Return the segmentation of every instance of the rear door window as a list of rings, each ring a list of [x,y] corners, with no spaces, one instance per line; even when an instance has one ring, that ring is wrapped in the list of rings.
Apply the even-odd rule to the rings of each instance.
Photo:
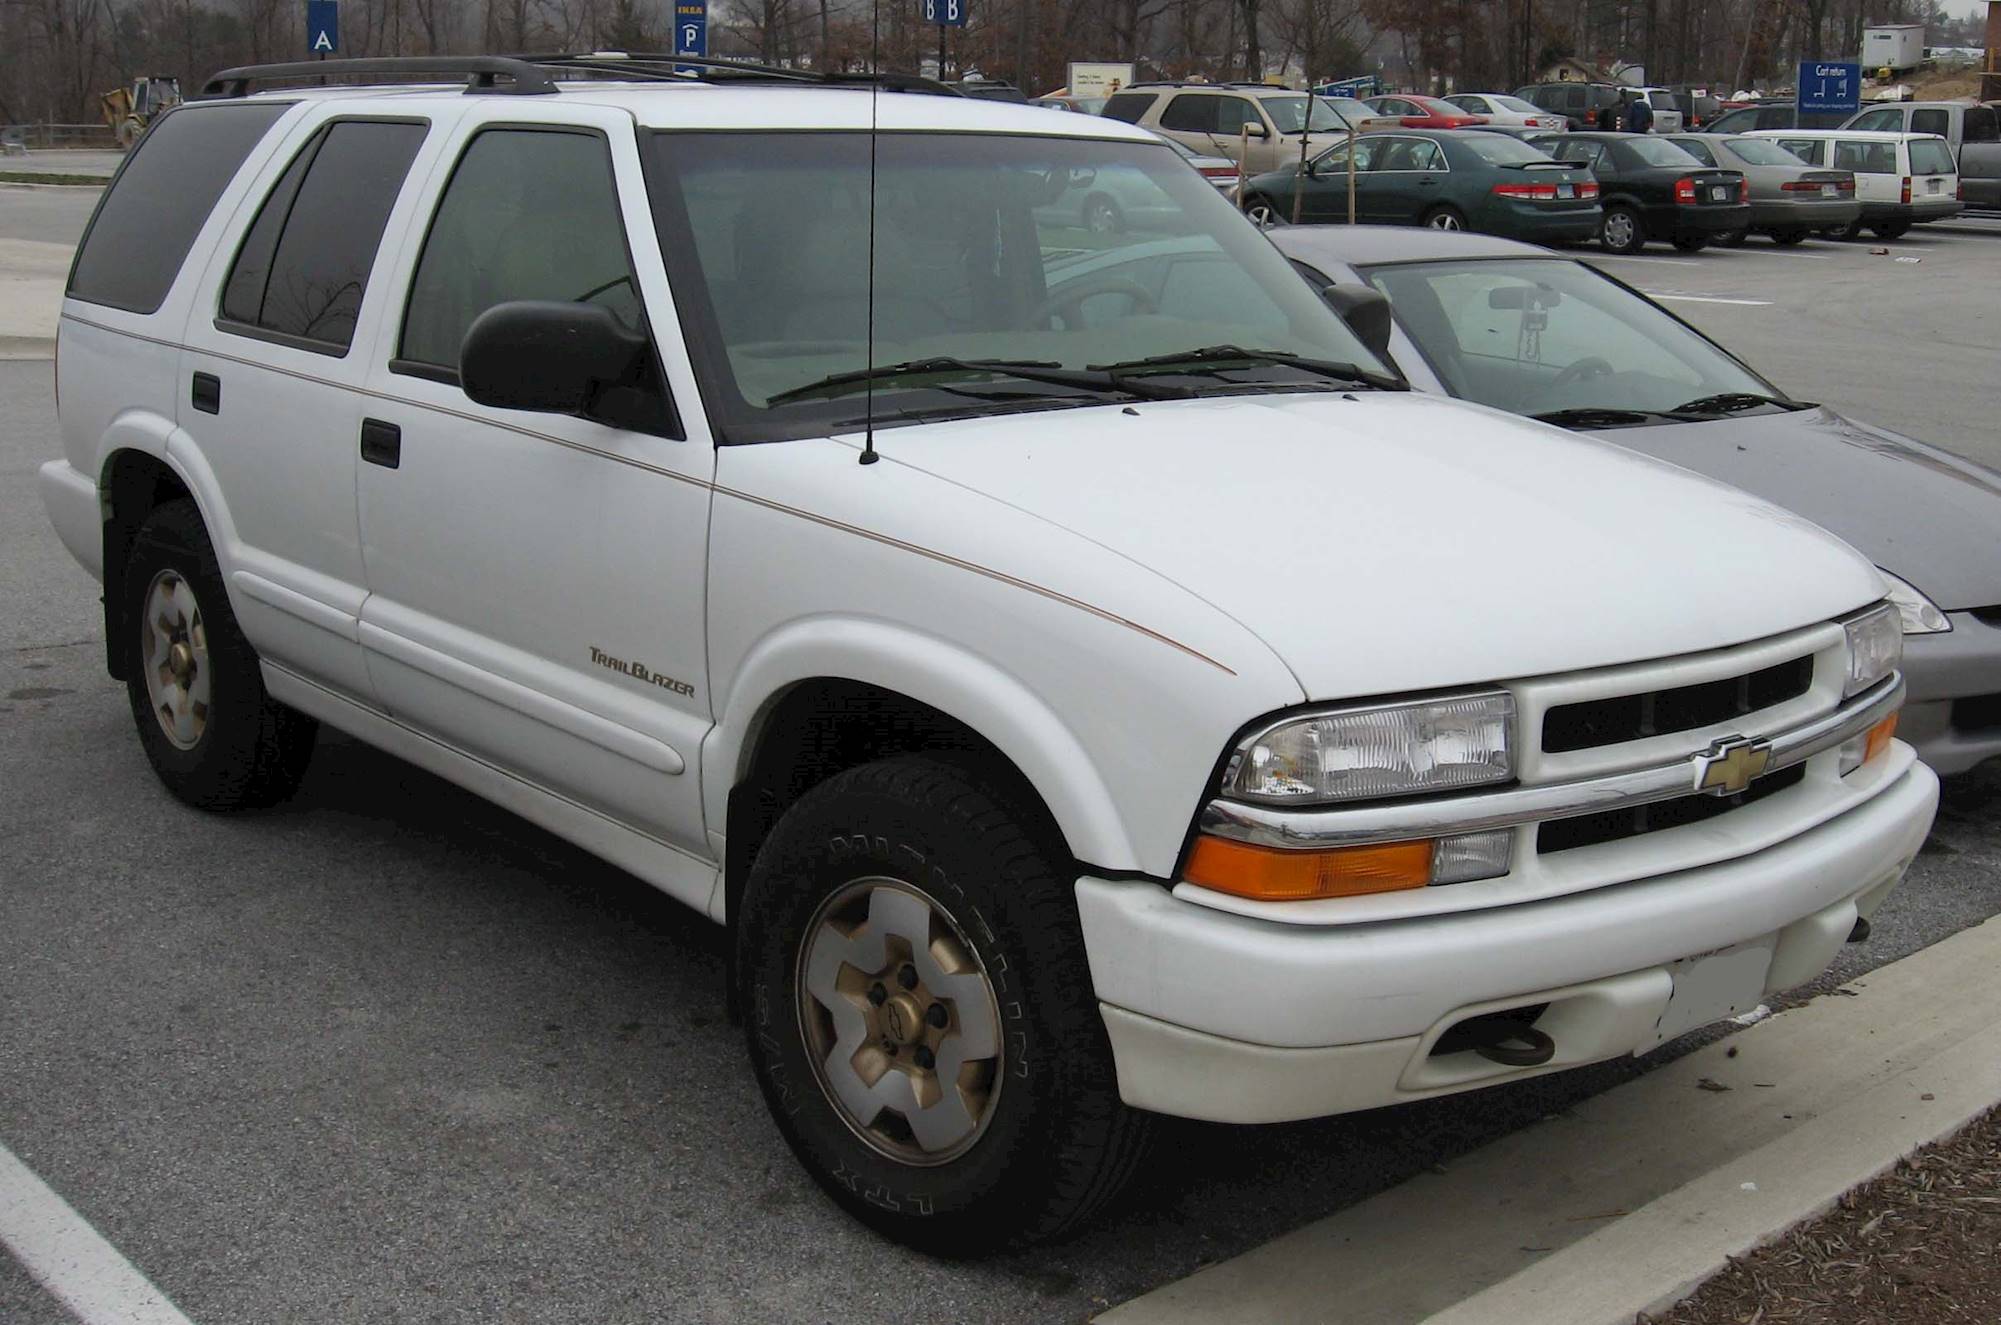
[[[1181,94],[1174,97],[1162,112],[1158,122],[1161,128],[1175,131],[1213,133],[1218,130],[1218,97],[1211,94]]]
[[[1910,131],[1918,133],[1935,134],[1944,137],[1949,134],[1950,120],[1948,112],[1942,109],[1929,108],[1912,111]]]
[[[70,273],[67,294],[74,299],[144,314],[158,311],[209,213],[254,146],[292,103],[261,102],[184,106],[159,119],[124,164],[91,220]]]
[[[1810,165],[1819,165],[1823,162],[1826,145],[1824,140],[1808,139],[1778,139],[1779,145]]]
[[[1112,95],[1106,102],[1100,113],[1105,117],[1129,123],[1137,123],[1159,98],[1156,93],[1123,92]]]
[[[344,354],[350,346],[362,300],[386,223],[412,162],[429,128],[425,122],[342,120],[326,125],[298,154],[265,201],[240,246],[225,285],[217,323],[222,330],[260,336],[323,353]]]
[[[1941,139],[1920,139],[1911,141],[1908,146],[1911,173],[1915,175],[1942,175],[1955,173],[1956,168],[1949,146]]]
[[[1718,165],[1715,155],[1709,145],[1698,140],[1685,138],[1676,138],[1673,143],[1707,166],[1714,167]]]
[[[1835,142],[1833,167],[1863,173],[1892,175],[1898,174],[1895,142],[1841,140]]]

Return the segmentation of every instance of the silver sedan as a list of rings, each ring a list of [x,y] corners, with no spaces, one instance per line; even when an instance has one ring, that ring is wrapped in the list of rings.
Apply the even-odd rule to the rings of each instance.
[[[1750,232],[1764,233],[1780,244],[1797,244],[1816,231],[1849,225],[1862,214],[1852,171],[1815,168],[1770,140],[1713,134],[1674,134],[1667,138],[1705,164],[1743,172],[1750,186],[1751,222],[1748,227],[1717,236],[1714,242],[1731,247],[1741,245]]]

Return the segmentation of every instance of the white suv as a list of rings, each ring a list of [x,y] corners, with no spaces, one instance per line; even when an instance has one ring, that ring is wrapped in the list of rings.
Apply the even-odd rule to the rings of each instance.
[[[1381,296],[1314,289],[1168,146],[1119,122],[773,72],[677,78],[664,62],[350,61],[232,72],[154,125],[110,189],[78,253],[60,325],[62,458],[40,471],[48,513],[73,555],[103,580],[109,669],[127,682],[141,744],[168,788],[195,807],[226,809],[285,797],[324,722],[441,774],[598,853],[733,929],[733,991],[755,1073],[785,1138],[838,1202],[900,1239],[961,1251],[1058,1233],[1088,1216],[1131,1170],[1149,1111],[1251,1123],[1368,1108],[1640,1052],[1818,974],[1896,883],[1931,823],[1937,780],[1895,739],[1900,623],[1869,563],[1796,517],[1696,476],[1526,421],[1404,389],[1371,350]],[[1090,234],[1073,195],[1107,182],[1161,201],[1151,233]],[[249,92],[259,78],[469,72],[472,83]]]

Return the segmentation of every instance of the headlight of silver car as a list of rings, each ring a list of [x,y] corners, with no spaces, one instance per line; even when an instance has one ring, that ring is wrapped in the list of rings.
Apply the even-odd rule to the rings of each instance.
[[[1513,775],[1511,744],[1514,704],[1508,692],[1490,691],[1320,712],[1277,722],[1246,739],[1234,753],[1224,779],[1223,793],[1246,800],[1287,805],[1318,804],[1457,790],[1509,780]]]
[[[1879,567],[1881,572],[1890,585],[1888,599],[1899,615],[1903,633],[1907,635],[1949,632],[1952,628],[1949,619],[1932,601],[1905,580]]]
[[[1895,672],[1901,662],[1904,634],[1901,619],[1895,606],[1887,602],[1849,618],[1843,623],[1846,632],[1849,664],[1844,699],[1867,690]]]

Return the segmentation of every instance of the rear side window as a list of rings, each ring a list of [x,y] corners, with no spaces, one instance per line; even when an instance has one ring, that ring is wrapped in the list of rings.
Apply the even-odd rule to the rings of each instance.
[[[1709,145],[1690,139],[1676,139],[1674,144],[1706,166],[1716,167],[1718,163]]]
[[[1944,137],[1948,134],[1950,125],[1949,116],[1945,109],[1918,109],[1912,113],[1911,132],[1934,134]]]
[[[1968,107],[1964,113],[1962,132],[1963,142],[1993,142],[2001,139],[2001,117],[1993,108],[1985,106]]]
[[[1820,165],[1825,153],[1825,144],[1823,140],[1806,139],[1780,139],[1778,145],[1810,165]]]
[[[1182,94],[1175,97],[1160,115],[1159,124],[1164,129],[1192,132],[1216,132],[1218,124],[1218,97],[1210,94]]]
[[[1105,117],[1136,124],[1159,98],[1156,93],[1122,92],[1113,95],[1107,100],[1100,113]]]
[[[229,331],[258,333],[317,352],[344,354],[350,346],[361,302],[387,219],[429,126],[419,122],[335,121],[320,131],[297,155],[261,207],[240,248],[225,283],[218,325]]]
[[[491,128],[479,134],[465,150],[439,203],[415,271],[395,366],[422,376],[455,380],[465,333],[477,316],[499,303],[524,300],[592,302],[609,308],[627,327],[641,331],[644,324],[619,211],[610,155],[605,141],[595,133]]]
[[[1850,170],[1859,173],[1883,174],[1887,175],[1898,174],[1895,142],[1837,141],[1835,145],[1833,164],[1835,168]]]
[[[210,211],[253,147],[292,103],[263,103],[181,107],[159,120],[122,168],[92,220],[71,271],[66,293],[79,300],[145,314],[158,311]]]

